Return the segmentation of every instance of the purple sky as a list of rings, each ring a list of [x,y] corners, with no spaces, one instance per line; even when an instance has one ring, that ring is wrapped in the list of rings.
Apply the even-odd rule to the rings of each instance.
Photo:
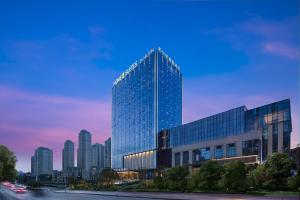
[[[46,1],[41,4],[36,1],[4,3],[0,8],[0,50],[0,144],[5,144],[15,152],[18,158],[17,169],[30,171],[30,158],[37,146],[44,146],[54,150],[54,169],[61,169],[61,151],[65,140],[70,139],[75,142],[75,152],[78,144],[78,133],[82,128],[91,132],[93,142],[103,143],[111,134],[111,89],[114,79],[131,64],[142,56],[151,48],[160,46],[180,65],[183,75],[183,123],[189,122],[243,105],[250,109],[259,106],[287,98],[291,99],[293,125],[292,146],[300,143],[299,126],[300,99],[299,94],[299,1],[279,1],[152,1],[142,4],[135,1],[129,1],[117,8],[111,3],[103,3],[91,0],[90,4],[79,1],[71,5],[66,2]]]

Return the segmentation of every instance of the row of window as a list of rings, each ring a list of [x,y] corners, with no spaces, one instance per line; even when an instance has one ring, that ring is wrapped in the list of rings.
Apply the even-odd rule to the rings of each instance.
[[[203,161],[213,159],[211,158],[217,159],[221,159],[227,157],[227,158],[239,156],[237,154],[237,144],[235,143],[230,143],[230,144],[214,146],[214,149],[211,149],[211,147],[209,147],[197,149],[192,150],[192,159],[191,159],[193,164],[199,164]],[[258,139],[253,139],[255,140],[242,141],[242,156],[255,155],[259,155],[260,151],[260,140]],[[189,151],[185,151],[183,152],[182,153],[182,165],[189,165],[189,155],[190,157]],[[176,151],[175,156],[175,166],[177,166],[181,165],[181,153]],[[224,147],[226,147],[226,156],[224,151],[225,151]]]
[[[170,135],[170,147],[174,147],[184,145],[199,143],[205,141],[217,139],[227,137],[233,135],[237,135],[243,133],[244,115],[244,111],[245,107],[241,106],[243,107],[236,108],[213,116],[209,117],[190,123],[177,127],[169,129]]]

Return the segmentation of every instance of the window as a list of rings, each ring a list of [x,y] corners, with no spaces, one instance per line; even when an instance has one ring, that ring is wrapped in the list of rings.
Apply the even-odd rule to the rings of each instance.
[[[235,157],[236,155],[236,147],[235,143],[230,143],[232,144],[227,144],[227,157]]]
[[[223,149],[222,145],[219,145],[215,147],[215,158],[218,159],[224,158],[223,157]]]
[[[193,150],[192,156],[193,158],[193,163],[198,162],[200,161],[201,153],[199,149],[195,149],[197,150]]]
[[[278,150],[278,123],[274,123],[276,124],[273,124],[272,131],[272,152],[277,152]]]
[[[201,148],[200,150],[201,154],[201,158],[205,160],[207,160],[211,159],[211,157],[210,148],[208,147],[206,148]]]
[[[242,154],[243,156],[252,155],[258,155],[260,150],[260,141],[257,139],[253,140],[243,141],[242,144]]]
[[[264,128],[263,126],[262,135],[262,158],[264,161],[267,157],[268,151],[267,153],[268,149],[268,128],[266,125]]]
[[[189,152],[188,151],[184,151],[183,154],[183,165],[188,165],[189,163]]]
[[[175,166],[180,166],[180,152],[176,152],[178,153],[175,153]]]

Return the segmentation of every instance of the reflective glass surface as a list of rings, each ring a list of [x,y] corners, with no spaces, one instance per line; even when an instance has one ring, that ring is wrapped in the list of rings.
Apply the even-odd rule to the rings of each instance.
[[[176,153],[175,154],[175,166],[180,166],[180,152]]]
[[[182,105],[182,77],[178,67],[167,55],[160,50],[152,50],[142,59],[133,65],[116,80],[112,89],[112,169],[123,169],[123,158],[125,155],[142,152],[150,150],[155,150],[157,147],[157,135],[160,130],[176,126],[181,125]]]
[[[236,155],[236,144],[234,143],[230,143],[232,144],[227,144],[227,148],[226,149],[227,153],[227,157],[235,157]]]
[[[200,149],[202,160],[207,160],[211,159],[211,155],[210,148],[208,147],[206,148],[202,148]]]
[[[242,142],[242,154],[243,156],[254,155],[258,155],[260,152],[260,140],[256,139],[255,140],[251,140],[245,141]]]
[[[180,126],[173,128],[168,130],[170,137],[170,147],[174,147],[184,145],[198,143],[210,140],[218,139],[240,134],[244,132],[244,110],[247,109],[243,106],[221,113],[202,119]]]
[[[189,163],[189,152],[188,151],[184,151],[183,154],[183,165],[188,165]]]
[[[167,143],[168,147],[172,148],[185,145],[196,144],[211,140],[215,140],[237,135],[248,133],[262,135],[257,140],[244,143],[243,155],[257,154],[264,161],[270,153],[281,151],[286,151],[290,149],[290,136],[292,129],[291,120],[290,99],[283,100],[249,110],[244,106],[240,107],[221,113],[186,124],[165,130],[168,136]],[[227,149],[226,157],[236,156],[236,149],[232,147],[230,150]],[[223,156],[221,149],[215,149],[215,158]],[[193,160],[194,162],[198,154],[197,155],[196,151],[193,155]],[[273,145],[269,148],[267,145]],[[268,142],[270,138],[272,141]]]
[[[219,159],[223,158],[224,154],[223,152],[223,148],[222,145],[219,145],[215,147],[215,153],[214,151],[215,155],[215,159]]]
[[[273,103],[256,108],[249,110],[245,111],[245,130],[248,131],[261,131],[262,137],[262,160],[266,159],[268,155],[268,150],[269,138],[272,138],[271,146],[272,152],[287,151],[290,147],[290,136],[292,129],[291,123],[291,119],[290,100],[286,99],[278,102]],[[278,138],[279,134],[282,134],[283,140],[283,146],[279,148],[279,140]],[[279,132],[279,126],[283,127],[283,132]]]

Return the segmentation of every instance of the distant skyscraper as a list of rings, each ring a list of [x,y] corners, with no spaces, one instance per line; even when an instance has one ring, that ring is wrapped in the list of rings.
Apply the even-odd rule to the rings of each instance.
[[[35,175],[35,158],[34,154],[31,158],[31,174],[34,175]]]
[[[182,124],[182,76],[178,66],[168,55],[159,48],[157,49],[152,49],[141,59],[132,65],[114,81],[112,92],[112,168],[117,169],[123,169],[124,156],[132,156],[136,158],[135,163],[141,163],[140,169],[156,169],[156,155],[158,132],[164,129],[174,127]]]
[[[44,147],[40,147],[35,150],[35,153],[33,157],[31,157],[31,162],[35,164],[33,166],[32,168],[34,172],[34,175],[37,176],[43,174],[52,174],[53,168],[53,154],[52,150],[49,149]]]
[[[111,168],[111,138],[108,138],[105,142],[105,153],[104,157],[105,155],[104,161],[105,159],[104,167],[107,168]]]
[[[74,167],[74,143],[72,141],[68,140],[66,140],[64,144],[64,149],[62,151],[62,168],[65,172],[69,167]]]
[[[79,134],[79,144],[77,156],[77,166],[80,168],[85,171],[89,171],[91,166],[91,133],[85,130],[81,130]]]
[[[104,146],[101,144],[97,143],[93,145],[92,146],[92,166],[98,168],[96,169],[100,169],[104,168]]]

